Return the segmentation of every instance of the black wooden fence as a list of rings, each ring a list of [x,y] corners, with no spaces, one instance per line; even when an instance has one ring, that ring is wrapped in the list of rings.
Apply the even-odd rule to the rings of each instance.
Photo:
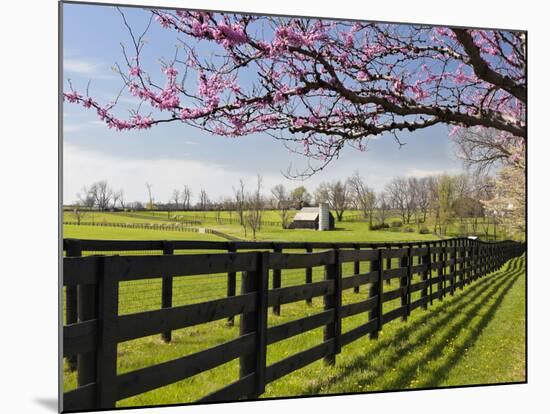
[[[114,241],[64,240],[63,283],[66,289],[66,324],[63,328],[63,357],[71,358],[77,367],[78,388],[64,393],[63,407],[65,411],[114,407],[117,401],[182,380],[239,358],[241,379],[199,400],[205,402],[254,398],[263,393],[267,384],[320,359],[332,364],[342,347],[365,335],[376,337],[383,325],[397,318],[405,319],[418,307],[426,308],[435,299],[441,299],[484,275],[496,270],[508,260],[523,253],[526,245],[514,242],[487,243],[466,239],[451,239],[443,241],[393,244],[349,243],[198,242],[194,241]],[[240,337],[217,346],[161,364],[117,375],[117,343],[157,334],[170,341],[170,331],[235,316],[241,315]],[[175,276],[228,273],[228,294],[226,298],[183,306],[171,307],[171,281]],[[118,315],[119,282],[162,277],[162,309],[125,315]],[[324,327],[324,341],[318,345],[270,365],[266,364],[267,346],[319,327]],[[267,323],[268,307],[278,311],[282,305],[323,296],[324,312],[271,327]],[[278,272],[283,269],[305,269],[305,285],[281,287],[275,283],[269,288],[269,275],[271,270],[274,283]],[[142,250],[163,250],[163,255],[131,256],[82,256],[83,251],[125,251]],[[369,295],[365,301],[342,305],[342,291],[369,284]],[[342,319],[368,311],[368,322],[342,333]],[[176,249],[228,250],[229,253],[173,254]],[[324,281],[311,282],[311,268],[324,266]],[[400,298],[400,306],[383,314],[383,303]],[[383,281],[399,279],[399,288],[385,292]],[[354,275],[343,276],[342,264],[354,262]],[[240,295],[236,291],[235,274],[242,271]],[[369,271],[359,272],[359,262],[370,262]],[[306,253],[284,253],[284,249],[305,249]],[[419,291],[421,298],[413,300],[413,293]],[[392,266],[391,259],[397,259],[399,267]],[[421,279],[414,284],[413,275]],[[329,249],[313,253],[313,249]],[[243,249],[260,251],[237,252]]]

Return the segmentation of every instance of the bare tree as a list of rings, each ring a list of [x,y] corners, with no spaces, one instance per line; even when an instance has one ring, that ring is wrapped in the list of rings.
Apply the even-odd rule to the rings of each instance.
[[[148,196],[148,201],[147,208],[149,209],[153,209],[154,207],[154,199],[152,193],[152,184],[148,183],[144,184],[146,185]]]
[[[316,191],[315,197],[317,202],[324,202],[328,203],[330,208],[336,212],[337,218],[338,221],[342,221],[344,212],[348,206],[350,194],[347,182],[343,182],[339,180],[329,183],[325,182],[320,184]]]
[[[248,201],[249,209],[246,214],[246,222],[250,228],[252,232],[253,239],[256,240],[256,234],[261,228],[261,224],[264,202],[261,192],[262,188],[262,177],[258,174],[256,188],[254,192],[248,196]]]
[[[402,217],[403,223],[409,223],[414,206],[414,195],[407,179],[402,177],[396,177],[386,187],[386,193],[388,194],[391,206],[399,211]]]
[[[373,212],[376,199],[374,191],[367,186],[363,179],[359,174],[357,170],[348,180],[347,182],[350,189],[350,194],[358,209],[361,210],[365,219],[369,218],[369,225],[372,226],[373,222]]]
[[[246,238],[246,224],[244,219],[244,215],[246,208],[247,201],[246,198],[245,185],[243,179],[239,179],[239,187],[233,189],[235,201],[235,207],[237,211],[239,218],[239,224],[244,227],[245,233]]]
[[[429,177],[423,177],[421,178],[415,178],[412,183],[413,183],[415,195],[415,200],[416,206],[422,215],[422,222],[425,223],[426,221],[429,208],[430,204],[430,192]]]
[[[291,203],[291,199],[289,194],[283,184],[278,184],[271,189],[271,193],[273,196],[275,206],[279,211],[282,223],[282,227],[286,228],[288,224],[289,214],[289,208]]]
[[[94,200],[94,204],[100,211],[104,211],[108,209],[112,199],[113,195],[113,190],[109,186],[106,180],[102,180],[92,184],[88,190],[89,197]]]
[[[390,205],[390,198],[387,193],[383,192],[381,193],[380,193],[376,199],[378,218],[381,224],[384,224],[389,212],[391,206]]]
[[[120,191],[115,191],[117,192],[113,192],[112,201],[111,205],[114,210],[118,204],[120,204],[121,195],[122,196]]]
[[[524,151],[524,141],[517,137],[504,137],[501,131],[490,128],[482,128],[472,127],[460,129],[452,138],[455,144],[457,156],[462,160],[465,166],[473,170],[477,173],[486,173],[505,164],[516,164],[514,154]]]
[[[183,190],[181,194],[183,207],[185,210],[189,210],[191,205],[191,202],[192,192],[189,186],[185,185]]]
[[[90,189],[85,186],[81,189],[83,190],[77,194],[78,202],[77,204],[85,208],[92,209],[95,205],[95,198],[93,194],[91,193]]]
[[[181,197],[181,193],[179,190],[175,189],[174,188],[172,195],[171,201],[173,201],[176,210],[178,210],[180,206]]]
[[[82,209],[83,205],[82,207],[81,203],[77,202],[73,210],[73,213],[75,217],[78,226],[79,225],[80,225],[82,220],[83,220],[87,213],[87,211]]]
[[[124,192],[123,189],[120,189],[118,192],[118,198],[121,209],[124,210],[126,209],[126,205],[124,196]]]
[[[199,198],[199,209],[202,211],[207,211],[210,205],[210,200],[208,195],[205,189],[201,189],[200,191]]]

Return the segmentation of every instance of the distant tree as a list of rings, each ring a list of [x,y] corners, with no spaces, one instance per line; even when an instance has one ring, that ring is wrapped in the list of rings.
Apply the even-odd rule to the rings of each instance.
[[[189,210],[191,206],[192,191],[191,190],[189,186],[185,185],[183,190],[181,194],[183,206],[185,210]]]
[[[438,211],[436,217],[436,221],[435,225],[438,229],[440,234],[446,234],[448,225],[454,217],[454,212],[452,206],[455,199],[455,188],[453,178],[446,174],[442,174],[438,180],[438,192],[437,196],[438,200]]]
[[[123,196],[121,192],[119,191],[113,191],[112,199],[112,203],[111,205],[113,209],[115,209],[117,208],[117,204],[120,205],[120,201],[122,196]]]
[[[243,179],[239,179],[239,185],[237,188],[233,188],[235,203],[234,203],[239,219],[239,224],[243,227],[246,238],[246,230],[245,213],[247,205],[247,200],[245,186]]]
[[[246,222],[250,228],[252,232],[253,239],[256,240],[256,234],[261,228],[262,215],[264,206],[264,200],[261,193],[262,189],[263,178],[258,174],[256,188],[253,193],[248,195],[248,206],[249,208],[246,214]]]
[[[291,193],[291,198],[293,207],[297,209],[304,207],[309,206],[311,202],[311,196],[307,189],[303,186],[299,186],[294,189]]]
[[[354,201],[358,209],[361,210],[365,219],[369,218],[369,226],[372,226],[373,222],[373,212],[375,205],[376,197],[374,191],[368,187],[357,171],[348,179],[347,183],[350,189],[351,197]]]
[[[139,211],[141,210],[145,210],[145,207],[142,202],[138,201],[136,201],[128,203],[128,207],[133,210]]]
[[[94,200],[94,204],[100,211],[104,211],[108,209],[110,205],[113,195],[113,190],[109,186],[107,180],[101,180],[91,185],[88,190],[88,194],[87,198],[89,197]]]
[[[381,224],[384,224],[386,219],[387,219],[388,214],[391,207],[390,202],[390,198],[387,193],[383,192],[376,197],[376,203],[378,216],[378,220],[379,220]]]
[[[519,137],[509,136],[498,130],[491,128],[486,128],[473,127],[460,129],[452,138],[456,146],[456,152],[458,156],[468,168],[473,170],[477,173],[486,173],[491,171],[504,165],[521,166],[524,159],[525,144],[525,140]]]
[[[430,204],[430,196],[429,177],[415,178],[417,177],[410,177],[409,180],[409,187],[412,192],[413,190],[414,196],[415,206],[422,215],[422,222],[425,222],[427,217],[428,211]]]
[[[461,219],[471,218],[473,219],[482,216],[484,208],[482,203],[480,201],[470,197],[461,197],[454,200],[452,204],[452,209],[455,215]]]
[[[283,184],[278,184],[271,189],[271,193],[276,207],[279,211],[283,228],[286,228],[288,224],[289,214],[289,210],[291,203],[291,197],[286,189]]]
[[[205,211],[209,209],[210,205],[210,200],[208,195],[205,189],[201,189],[200,191],[199,198],[199,208],[201,211]]]
[[[315,195],[316,202],[320,203],[324,202],[329,204],[330,209],[335,211],[338,221],[342,221],[344,213],[348,206],[350,199],[350,192],[347,183],[340,180],[321,183],[317,189]]]
[[[147,189],[148,198],[147,209],[151,210],[154,209],[154,199],[152,193],[152,185],[153,184],[147,183],[145,185]]]
[[[181,193],[179,190],[175,189],[174,188],[172,195],[171,201],[174,203],[176,211],[177,210],[179,210],[181,198]]]
[[[401,177],[396,177],[386,186],[386,190],[391,206],[399,211],[402,217],[403,223],[409,223],[414,207],[414,194],[410,187],[408,179]]]
[[[78,202],[76,203],[80,206],[84,208],[90,209],[94,208],[95,204],[95,198],[93,194],[91,193],[91,189],[84,186],[81,192],[77,193]]]
[[[120,189],[117,194],[118,194],[118,199],[121,209],[124,210],[126,209],[126,205],[125,200],[124,193],[123,189]]]
[[[73,212],[74,215],[78,226],[79,225],[81,224],[81,222],[87,214],[87,211],[82,209],[83,206],[79,203],[77,202],[74,207]]]
[[[520,233],[521,238],[525,238],[526,222],[525,200],[526,182],[525,168],[521,165],[507,165],[500,170],[497,175],[495,181],[494,194],[492,198],[484,203],[486,209],[490,211],[498,222],[503,225],[508,234]]]

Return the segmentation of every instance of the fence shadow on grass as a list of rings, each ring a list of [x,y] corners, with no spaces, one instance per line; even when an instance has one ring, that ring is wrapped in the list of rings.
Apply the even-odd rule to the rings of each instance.
[[[303,394],[319,394],[354,373],[365,372],[367,376],[356,381],[358,388],[366,391],[382,389],[387,390],[396,390],[410,387],[411,382],[417,373],[418,367],[425,367],[428,362],[439,367],[428,373],[421,383],[415,384],[415,387],[436,387],[442,384],[451,368],[459,362],[465,350],[473,345],[483,330],[493,318],[507,293],[523,272],[523,268],[519,264],[520,259],[515,259],[506,267],[492,275],[466,288],[464,292],[449,298],[439,308],[428,311],[422,316],[399,329],[388,338],[380,338],[364,357],[354,359],[328,380],[307,389]],[[460,344],[450,353],[442,354],[450,340],[458,336],[460,332],[468,329]],[[376,386],[376,379],[385,377],[395,367],[399,374],[393,379],[384,383],[383,387]],[[390,347],[399,346],[383,359],[383,367],[379,361],[382,353]],[[472,324],[473,319],[492,301],[491,305],[484,312],[480,319]],[[443,335],[430,342],[430,338],[434,332],[443,332]],[[421,358],[415,358],[428,343],[430,350],[421,354]]]

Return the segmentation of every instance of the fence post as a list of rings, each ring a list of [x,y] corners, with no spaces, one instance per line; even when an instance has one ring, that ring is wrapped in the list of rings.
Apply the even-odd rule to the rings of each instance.
[[[409,289],[411,276],[411,270],[412,254],[410,245],[407,249],[407,255],[399,259],[400,264],[399,265],[400,268],[406,267],[406,276],[400,278],[401,300],[401,307],[405,306],[406,308],[405,314],[402,317],[402,321],[407,321],[409,313],[409,298],[410,294]]]
[[[65,286],[66,300],[65,307],[66,325],[75,324],[78,320],[77,297],[77,285]],[[82,246],[80,241],[70,240],[66,240],[66,257],[78,257],[82,256]],[[68,366],[70,371],[74,372],[77,368],[77,356],[75,355],[67,357]]]
[[[426,242],[427,253],[421,257],[421,264],[427,267],[422,273],[422,281],[428,284],[422,289],[421,294],[421,298],[427,297],[429,291],[430,297],[430,304],[431,302],[431,273],[430,264],[431,260],[430,255],[430,244]],[[423,309],[428,310],[428,300],[423,306]]]
[[[305,270],[305,283],[307,284],[311,284],[312,282],[312,268],[308,266]],[[310,245],[306,245],[306,252],[308,253],[312,253],[313,249]],[[311,296],[306,299],[306,301],[307,305],[311,306],[312,304],[312,300]]]
[[[360,261],[355,261],[354,264],[354,274],[356,275],[360,274]],[[353,288],[354,293],[359,293],[360,291],[360,286],[358,285]],[[360,247],[357,245],[353,247],[357,250],[360,250]]]
[[[459,265],[459,274],[460,286],[460,290],[464,289],[465,278],[464,273],[466,257],[466,252],[465,239],[461,239],[460,242],[460,256],[461,262]]]
[[[117,338],[118,298],[119,281],[118,283],[118,274],[119,269],[116,265],[119,256],[113,256],[109,257],[103,257],[103,270],[98,285],[98,307],[99,337],[97,353],[97,407],[102,409],[115,408],[117,393]]]
[[[281,269],[273,269],[273,288],[276,289],[281,287]],[[280,305],[274,305],[273,308],[273,314],[279,316],[280,314]],[[277,253],[281,253],[282,252],[282,248],[278,245],[276,244],[273,249],[273,252]]]
[[[227,282],[227,297],[231,297],[236,295],[236,272],[228,272],[227,277],[228,277]],[[228,243],[228,247],[227,249],[228,253],[233,253],[236,251],[234,243]],[[234,326],[234,316],[229,316],[227,320],[227,326]]]
[[[441,302],[443,299],[443,290],[445,286],[445,282],[444,277],[445,277],[444,268],[444,242],[440,242],[438,247],[441,249],[438,255],[438,259],[439,265],[437,272],[438,278],[438,297]]]
[[[173,306],[173,276],[162,276],[162,308],[169,308]],[[168,241],[162,241],[163,251],[163,255],[173,255],[174,251],[174,248],[172,243]],[[166,331],[161,334],[162,339],[165,343],[169,343],[171,341],[172,333],[171,331]]]
[[[383,294],[383,274],[382,267],[383,263],[382,254],[383,249],[378,249],[377,252],[378,253],[377,258],[370,261],[370,272],[377,272],[377,281],[371,284],[369,290],[369,298],[377,297],[377,306],[369,311],[368,321],[377,319],[377,330],[370,333],[369,337],[372,339],[378,339],[378,333],[382,328],[382,316]]]
[[[389,257],[387,258],[386,259],[386,269],[391,269],[392,267],[391,260],[393,260]],[[387,279],[386,281],[386,285],[390,285],[391,283],[391,279]],[[386,245],[385,247],[386,249],[390,249],[391,247],[391,245]]]
[[[451,296],[454,296],[455,291],[456,279],[456,269],[457,247],[457,240],[452,240],[451,242],[450,265],[449,269],[450,277]]]
[[[256,398],[264,391],[265,387],[266,352],[267,346],[267,305],[268,283],[268,271],[267,267],[269,254],[268,252],[258,252],[256,257],[256,269],[253,271],[242,272],[241,289],[242,294],[257,292],[257,308],[249,312],[241,314],[240,333],[241,336],[255,332],[257,336],[256,341],[256,351],[240,357],[240,378],[243,378],[251,374],[255,373],[255,389],[253,393],[247,397],[251,399]]]
[[[334,338],[335,344],[334,353],[325,356],[324,359],[325,363],[329,365],[334,365],[336,356],[340,352],[341,346],[341,320],[340,316],[341,306],[341,296],[342,292],[341,285],[340,263],[338,250],[333,249],[334,264],[325,265],[325,280],[334,280],[334,289],[333,293],[324,296],[324,310],[334,309],[335,315],[334,322],[325,325],[324,330],[324,342]]]
[[[82,322],[96,318],[96,297],[97,285],[87,284],[78,285],[77,292],[78,322]],[[77,385],[82,386],[96,381],[96,353],[94,351],[77,355]]]

